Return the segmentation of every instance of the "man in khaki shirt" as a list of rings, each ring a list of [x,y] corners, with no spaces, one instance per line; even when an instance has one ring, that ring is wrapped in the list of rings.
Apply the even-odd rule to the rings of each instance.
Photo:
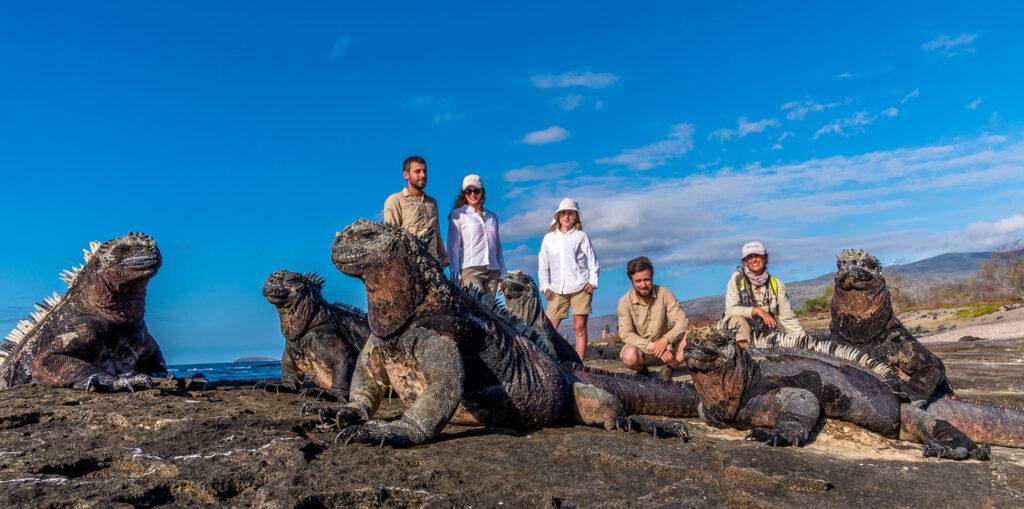
[[[403,176],[407,182],[406,188],[389,196],[384,205],[383,217],[384,221],[404,228],[414,235],[421,236],[432,226],[433,233],[428,245],[430,254],[441,261],[442,266],[448,265],[449,261],[440,234],[438,207],[436,200],[425,194],[424,189],[427,182],[427,168],[425,160],[419,156],[412,156],[403,161]]]
[[[689,322],[678,301],[669,289],[653,284],[653,264],[645,257],[639,257],[627,263],[627,273],[633,286],[618,302],[618,320],[620,337],[626,344],[620,352],[620,357],[626,366],[642,374],[648,374],[647,365],[665,364],[660,373],[661,379],[670,380],[673,371],[684,359],[683,351],[686,341],[686,332]]]
[[[732,274],[727,284],[725,303],[725,314],[723,321],[728,329],[736,330],[736,341],[746,347],[751,340],[755,321],[759,321],[769,328],[776,329],[789,334],[800,335],[805,334],[792,308],[786,292],[786,286],[769,274],[767,268],[768,255],[763,244],[755,241],[745,244],[742,249],[742,267]]]

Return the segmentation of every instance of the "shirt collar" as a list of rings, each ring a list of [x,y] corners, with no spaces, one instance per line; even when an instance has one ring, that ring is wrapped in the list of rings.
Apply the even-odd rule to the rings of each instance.
[[[630,290],[631,302],[635,305],[649,305],[640,300],[639,296],[634,288]],[[659,285],[652,285],[650,303],[657,299]]]

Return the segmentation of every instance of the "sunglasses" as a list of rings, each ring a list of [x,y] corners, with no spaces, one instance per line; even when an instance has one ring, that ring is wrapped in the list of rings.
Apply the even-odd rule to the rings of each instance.
[[[468,188],[464,190],[464,193],[468,195],[473,194],[482,194],[483,190],[482,189],[474,188]]]

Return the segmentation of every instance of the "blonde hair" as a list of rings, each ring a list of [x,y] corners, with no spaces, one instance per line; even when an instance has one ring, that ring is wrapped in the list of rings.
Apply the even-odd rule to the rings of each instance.
[[[582,230],[582,226],[580,218],[580,214],[574,210],[563,210],[556,214],[555,220],[545,234],[553,232],[560,228],[560,222],[557,216],[564,212],[573,212],[575,215],[575,220],[573,224],[569,229],[573,229]]]

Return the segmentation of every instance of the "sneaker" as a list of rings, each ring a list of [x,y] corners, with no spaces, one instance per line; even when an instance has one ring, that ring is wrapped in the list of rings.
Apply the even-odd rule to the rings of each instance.
[[[672,380],[672,375],[674,371],[673,367],[668,366],[664,366],[660,371],[659,377],[663,380],[670,381]]]

